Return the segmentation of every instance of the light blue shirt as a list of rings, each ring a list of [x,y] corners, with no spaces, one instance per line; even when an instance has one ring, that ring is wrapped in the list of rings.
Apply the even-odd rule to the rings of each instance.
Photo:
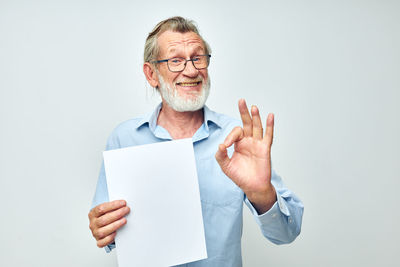
[[[225,175],[220,168],[214,156],[219,144],[223,142],[226,137],[235,126],[241,126],[241,122],[224,115],[214,112],[204,106],[204,122],[192,138],[198,175],[208,258],[178,266],[197,267],[235,267],[242,266],[241,246],[243,202],[248,206],[260,228],[262,233],[267,239],[276,244],[283,244],[292,242],[300,233],[303,210],[303,205],[299,199],[284,186],[280,177],[273,170],[271,180],[277,194],[277,201],[270,210],[263,214],[258,214],[242,190]],[[173,140],[170,135],[163,127],[157,125],[157,119],[162,105],[160,103],[153,113],[141,118],[132,119],[124,122],[115,128],[108,140],[106,150],[116,149],[126,147]],[[95,195],[93,201],[92,207],[105,202],[109,201],[104,166],[102,165],[99,176]],[[112,244],[106,247],[107,253],[116,246]],[[232,146],[228,151],[230,156],[233,151]]]

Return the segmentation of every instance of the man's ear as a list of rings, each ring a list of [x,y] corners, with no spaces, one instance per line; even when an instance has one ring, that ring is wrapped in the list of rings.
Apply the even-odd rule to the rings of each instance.
[[[148,62],[145,62],[143,66],[143,71],[149,84],[154,88],[158,88],[159,87],[159,83],[157,75],[155,68],[156,67]]]

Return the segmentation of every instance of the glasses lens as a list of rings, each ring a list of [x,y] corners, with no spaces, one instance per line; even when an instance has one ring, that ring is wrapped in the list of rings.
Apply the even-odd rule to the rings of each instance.
[[[183,58],[172,58],[168,60],[168,64],[170,71],[182,71],[184,68],[186,60]]]
[[[208,55],[198,55],[200,56],[196,56],[192,58],[193,63],[197,69],[202,69],[207,68],[209,63],[209,59]]]

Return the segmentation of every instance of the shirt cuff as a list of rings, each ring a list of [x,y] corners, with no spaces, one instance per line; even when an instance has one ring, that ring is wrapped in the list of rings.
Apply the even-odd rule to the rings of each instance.
[[[115,244],[115,242],[114,242],[112,243],[111,243],[108,245],[104,247],[106,252],[108,253],[112,252],[110,251],[116,247]]]
[[[278,215],[281,213],[287,216],[288,218],[290,215],[290,213],[287,207],[286,202],[282,196],[277,192],[276,191],[277,200],[274,204],[269,210],[264,213],[260,215],[256,210],[252,204],[247,197],[246,195],[245,200],[245,202],[247,206],[248,206],[252,213],[255,217],[258,224],[264,224],[267,222],[279,217]]]

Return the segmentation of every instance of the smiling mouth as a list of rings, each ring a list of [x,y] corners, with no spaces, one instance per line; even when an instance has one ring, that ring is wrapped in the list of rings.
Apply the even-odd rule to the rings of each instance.
[[[189,87],[193,87],[198,85],[202,82],[200,81],[197,81],[193,82],[180,82],[176,83],[177,85],[182,86]]]

